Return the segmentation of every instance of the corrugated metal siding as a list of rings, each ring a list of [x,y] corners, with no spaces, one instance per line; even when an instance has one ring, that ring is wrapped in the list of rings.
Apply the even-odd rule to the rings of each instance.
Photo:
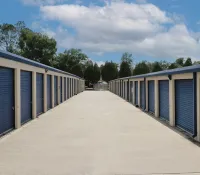
[[[54,106],[57,106],[58,104],[58,77],[56,76],[54,76]]]
[[[43,74],[39,73],[37,73],[36,83],[36,87],[37,91],[36,89],[37,95],[37,116],[43,113],[44,111],[44,87]]]
[[[62,85],[63,85],[62,77],[60,77],[60,101],[62,104],[63,100],[62,101],[63,94],[63,89]]]
[[[195,126],[194,119],[194,110],[193,112],[194,106],[193,87],[193,80],[186,79],[188,80],[176,80],[175,83],[175,110],[176,122],[176,126],[177,126],[188,132],[192,134],[194,134],[194,124]]]
[[[145,88],[144,81],[140,81],[140,108],[145,109]]]
[[[52,108],[52,94],[51,96],[52,86],[51,75],[47,75],[47,108],[48,110]]]
[[[0,67],[0,135],[14,128],[15,124],[14,103],[14,71],[15,70],[11,69]]]
[[[135,105],[139,105],[138,102],[138,81],[135,81]]]
[[[67,95],[66,82],[66,77],[64,77],[64,98],[65,102],[67,99]]]
[[[159,83],[159,114],[160,118],[165,120],[169,121],[169,81],[167,80],[160,80]]]
[[[148,81],[148,111],[154,113],[155,113],[155,87],[154,80],[150,81]]]
[[[32,118],[32,72],[25,71],[21,71],[21,76],[20,74],[21,82],[21,124],[23,124],[31,120]]]

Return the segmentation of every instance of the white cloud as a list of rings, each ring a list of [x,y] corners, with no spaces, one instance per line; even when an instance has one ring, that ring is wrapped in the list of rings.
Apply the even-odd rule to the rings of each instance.
[[[103,6],[91,6],[87,7],[82,5],[57,5],[43,6],[40,8],[43,19],[59,21],[63,26],[65,25],[74,29],[77,35],[72,35],[62,27],[54,32],[59,45],[64,48],[69,47],[77,47],[87,51],[96,53],[113,52],[121,52],[128,51],[138,55],[158,57],[175,57],[184,56],[199,57],[200,53],[200,47],[199,43],[194,36],[196,36],[195,33],[190,31],[179,17],[174,14],[168,15],[168,13],[149,3],[141,4],[128,3],[121,1],[112,1],[111,4]]]

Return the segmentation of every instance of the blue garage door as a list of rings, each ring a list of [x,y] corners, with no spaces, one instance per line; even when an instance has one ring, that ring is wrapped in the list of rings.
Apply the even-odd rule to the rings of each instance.
[[[155,89],[154,80],[150,81],[148,81],[148,111],[154,113],[155,113],[155,91],[154,87]]]
[[[32,118],[32,72],[25,71],[21,71],[21,76],[20,74],[21,80],[21,124],[23,124],[31,120]]]
[[[135,81],[135,105],[139,105],[138,102],[138,81]]]
[[[176,111],[175,109],[176,122],[176,126],[177,126],[188,132],[192,134],[194,134],[195,125],[194,122],[194,114],[193,109],[194,111],[193,85],[193,80],[189,79],[185,80],[176,80],[175,83],[175,105]]]
[[[63,100],[62,101],[63,94],[63,85],[62,87],[63,84],[62,77],[60,77],[60,101],[62,104]]]
[[[167,80],[162,80],[160,81],[159,82],[159,114],[160,118],[164,119],[165,120],[169,121],[169,81]]]
[[[14,129],[15,123],[14,104],[14,71],[15,70],[11,69],[0,67],[0,135],[1,135],[8,131],[12,129]]]
[[[38,116],[43,113],[44,109],[44,92],[43,92],[44,90],[43,85],[44,87],[43,78],[43,74],[37,73],[37,78],[35,79],[37,79],[36,83],[37,95],[37,116]]]
[[[130,81],[130,101],[132,104],[133,100],[133,81]]]
[[[70,83],[69,84],[70,88],[70,92],[69,96],[71,99],[72,89],[72,79],[70,77]]]
[[[140,108],[145,109],[145,86],[144,81],[140,81]]]
[[[67,98],[67,94],[66,83],[66,77],[64,77],[64,98],[65,102]]]
[[[54,78],[54,106],[57,106],[58,104],[58,78],[56,75]]]
[[[69,78],[67,78],[67,99],[69,99],[70,90],[69,83],[69,81],[70,83]]]
[[[52,108],[52,98],[51,94],[52,90],[52,85],[51,81],[52,83],[51,79],[51,75],[47,75],[47,108],[48,110]]]
[[[127,82],[127,99],[129,102],[129,79]]]

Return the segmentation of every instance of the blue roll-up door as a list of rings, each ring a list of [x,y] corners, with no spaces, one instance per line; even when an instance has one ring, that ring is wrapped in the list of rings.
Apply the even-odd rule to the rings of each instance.
[[[130,81],[130,101],[132,104],[133,100],[133,81]]]
[[[127,101],[131,100],[129,98],[129,79],[127,82]]]
[[[155,113],[155,89],[154,80],[150,80],[152,81],[148,81],[148,111],[154,113]]]
[[[56,76],[54,76],[54,106],[57,106],[58,104],[58,77]]]
[[[21,124],[23,124],[31,120],[32,118],[32,72],[26,71],[21,71],[21,76],[20,74],[21,82],[21,113]]]
[[[69,82],[70,82],[68,77],[67,79],[67,99],[69,99],[70,89]]]
[[[12,69],[0,67],[0,135],[1,135],[10,130],[14,129],[15,125],[15,121],[14,104],[14,70]]]
[[[63,100],[62,101],[63,94],[63,89],[62,85],[63,85],[62,77],[60,77],[60,101],[62,104]]]
[[[192,134],[194,134],[195,130],[194,115],[194,106],[193,87],[193,80],[191,79],[186,79],[184,80],[176,80],[175,83],[175,106],[176,126]]]
[[[66,77],[64,77],[64,98],[65,102],[67,98],[67,94],[66,83]]]
[[[43,78],[43,74],[39,73],[37,73],[36,81],[36,85],[37,97],[36,95],[37,103],[37,116],[38,116],[44,112],[44,85]]]
[[[139,105],[138,102],[138,81],[135,81],[135,105]]]
[[[145,109],[145,86],[144,81],[140,81],[140,108]]]
[[[51,93],[52,91],[52,85],[51,81],[52,83],[51,79],[51,75],[47,75],[47,108],[48,110],[52,108],[52,97]]]
[[[159,83],[159,114],[160,118],[165,120],[169,121],[169,81],[167,80],[160,80]]]

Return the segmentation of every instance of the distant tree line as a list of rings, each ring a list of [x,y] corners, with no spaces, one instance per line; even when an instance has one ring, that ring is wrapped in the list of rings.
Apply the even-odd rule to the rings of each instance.
[[[73,48],[67,49],[61,53],[57,53],[57,44],[56,40],[43,33],[35,32],[27,27],[23,21],[20,21],[15,24],[7,24],[9,23],[0,24],[0,49],[3,50],[20,55],[27,58],[59,69],[76,75],[81,77],[86,80],[86,85],[98,83],[101,75],[103,80],[107,82],[114,79],[134,75],[136,75],[176,68],[188,66],[195,64],[200,64],[200,61],[192,62],[191,58],[183,59],[185,58],[178,58],[175,62],[171,63],[164,61],[156,61],[154,62],[142,61],[134,65],[134,60],[132,54],[127,52],[123,53],[121,59],[120,63],[116,63],[112,61],[106,61],[104,65],[99,66],[91,61],[85,53],[83,53],[81,49]]]

